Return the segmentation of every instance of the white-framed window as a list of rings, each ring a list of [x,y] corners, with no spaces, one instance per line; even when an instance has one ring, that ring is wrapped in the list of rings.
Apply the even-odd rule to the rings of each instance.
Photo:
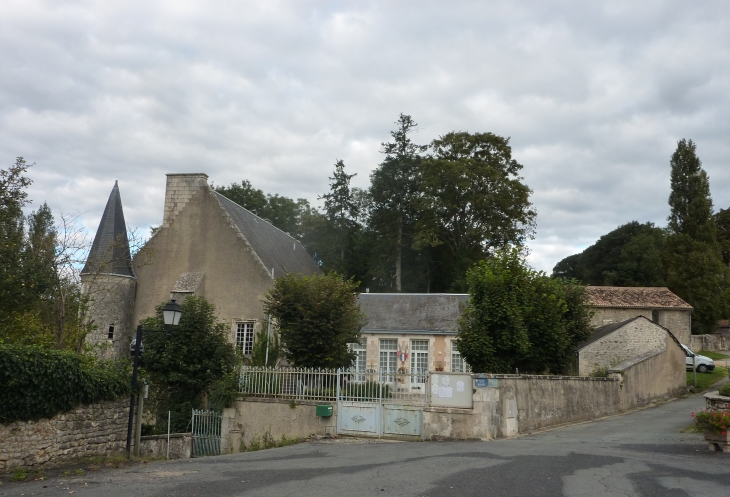
[[[469,372],[470,369],[468,365],[462,357],[457,347],[457,343],[454,339],[451,343],[451,372]]]
[[[252,353],[254,338],[254,321],[248,321],[246,322],[236,322],[236,348],[241,351],[242,354],[249,357]]]
[[[397,370],[397,339],[380,339],[379,364],[381,372],[395,373]]]
[[[411,384],[425,384],[426,380],[426,373],[428,372],[429,354],[429,340],[413,339],[411,342],[411,359],[410,363],[411,379]]]
[[[355,355],[355,359],[353,363],[353,369],[358,373],[355,378],[355,381],[365,381],[366,361],[367,355],[366,338],[362,338],[359,342],[348,344],[351,350]]]

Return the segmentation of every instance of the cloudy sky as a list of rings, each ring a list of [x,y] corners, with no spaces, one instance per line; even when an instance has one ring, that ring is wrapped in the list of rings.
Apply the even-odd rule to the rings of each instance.
[[[172,0],[82,1],[2,0],[0,10],[0,167],[8,167],[19,155],[36,164],[30,172],[34,205],[46,200],[55,212],[79,212],[85,227],[94,232],[115,179],[119,180],[128,225],[143,229],[161,223],[165,178],[167,172],[205,172],[218,186],[246,179],[265,191],[313,201],[326,190],[335,161],[342,158],[360,186],[367,186],[369,174],[382,158],[378,150],[402,111],[419,122],[418,141],[425,143],[449,131],[491,132],[509,137],[538,211],[536,239],[530,243],[532,265],[549,272],[559,259],[581,250],[618,225],[634,220],[663,224],[668,214],[669,160],[679,138],[692,138],[710,178],[715,208],[730,208],[730,1],[713,1],[438,1],[260,1]]]

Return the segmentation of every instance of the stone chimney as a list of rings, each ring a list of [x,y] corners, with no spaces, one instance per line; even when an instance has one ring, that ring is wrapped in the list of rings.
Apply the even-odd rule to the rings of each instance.
[[[207,181],[208,177],[205,173],[181,173],[177,174],[167,174],[167,180],[165,198],[163,222],[163,227],[168,227],[172,221],[183,208],[194,194],[198,192],[203,187],[208,185]]]

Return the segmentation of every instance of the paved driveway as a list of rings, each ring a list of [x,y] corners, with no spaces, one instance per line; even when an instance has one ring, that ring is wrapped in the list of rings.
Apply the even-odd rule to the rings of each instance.
[[[114,471],[108,470],[73,479],[53,478],[47,481],[2,485],[0,495],[61,495],[117,497],[126,496],[317,496],[460,496],[600,496],[730,496],[730,454],[710,453],[700,434],[679,434],[679,429],[691,423],[690,412],[703,406],[703,397],[696,396],[631,414],[511,439],[486,442],[368,443],[348,441],[309,443],[259,452],[192,460],[156,463]]]

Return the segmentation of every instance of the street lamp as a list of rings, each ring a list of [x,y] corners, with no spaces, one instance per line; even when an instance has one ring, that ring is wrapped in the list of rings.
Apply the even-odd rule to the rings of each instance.
[[[128,428],[126,444],[127,457],[130,457],[135,401],[135,395],[137,388],[137,382],[139,359],[141,352],[145,349],[142,340],[142,332],[166,332],[172,330],[151,330],[143,329],[141,325],[137,325],[136,334],[130,346],[130,350],[134,356],[129,416],[128,421]],[[182,315],[182,309],[175,299],[171,299],[163,308],[163,321],[166,326],[177,326]],[[140,422],[141,418],[142,413],[140,413]]]

